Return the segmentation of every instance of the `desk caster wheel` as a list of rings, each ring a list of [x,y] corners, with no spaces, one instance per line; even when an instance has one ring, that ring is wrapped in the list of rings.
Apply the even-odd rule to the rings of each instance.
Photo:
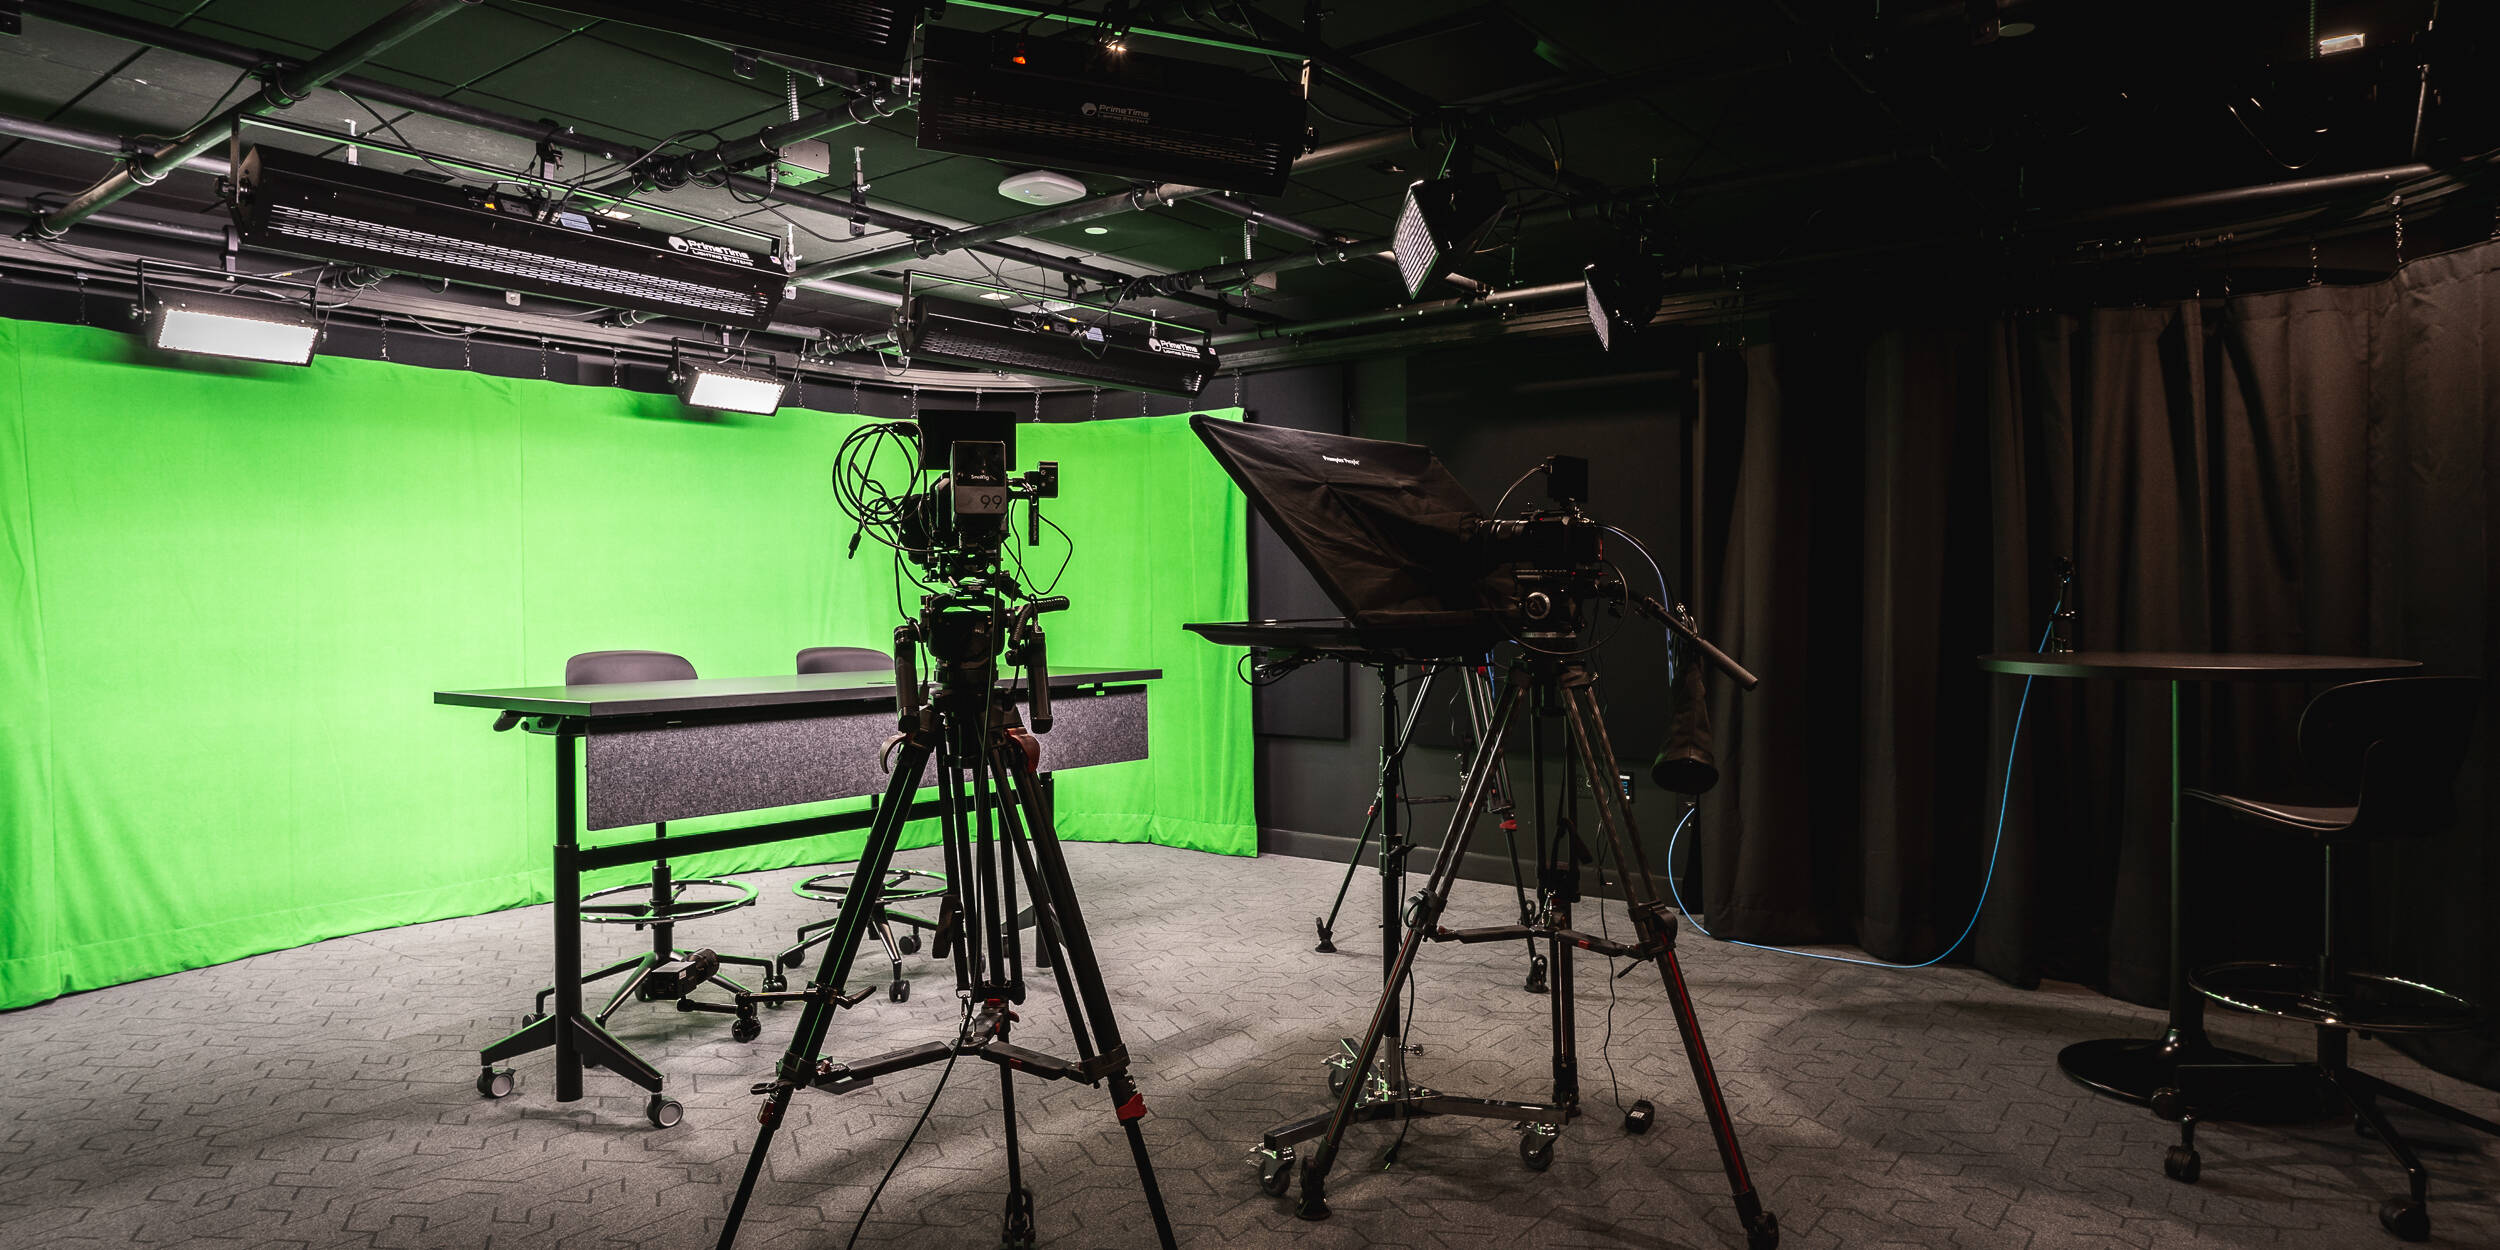
[[[1778,1220],[1774,1214],[1764,1211],[1747,1227],[1747,1240],[1748,1250],[1776,1250],[1780,1239]]]
[[[2195,1148],[2183,1146],[2171,1146],[2166,1153],[2163,1166],[2164,1174],[2175,1181],[2187,1184],[2197,1183],[2201,1173],[2201,1155]]]
[[[521,1026],[525,1028],[535,1024],[547,1017],[543,1012],[534,1011],[522,1017],[520,1021]]]
[[[910,982],[903,980],[896,980],[889,986],[889,997],[892,1002],[901,1003],[908,1000],[910,995]]]
[[[654,1093],[646,1105],[646,1117],[655,1127],[662,1128],[674,1127],[683,1120],[683,1109],[680,1103],[661,1094]]]
[[[745,1043],[755,1040],[760,1035],[762,1028],[759,1020],[751,1016],[741,1016],[733,1022],[731,1033],[734,1042]]]
[[[1281,1197],[1290,1190],[1295,1155],[1291,1148],[1271,1153],[1263,1148],[1256,1153],[1259,1169],[1259,1181],[1262,1192],[1272,1197]]]
[[[480,1095],[489,1099],[501,1099],[514,1092],[518,1084],[517,1072],[509,1068],[483,1067],[477,1079],[476,1087]]]
[[[1520,1152],[1523,1163],[1530,1171],[1543,1172],[1549,1169],[1554,1159],[1554,1138],[1543,1133],[1531,1132],[1521,1137]]]
[[[779,957],[779,964],[785,968],[797,968],[805,963],[807,956],[807,948],[802,946],[783,952]]]
[[[922,944],[920,937],[914,932],[906,932],[897,939],[897,948],[899,952],[907,956],[916,954],[921,950]]]
[[[2386,1229],[2401,1239],[2410,1242],[2428,1241],[2430,1234],[2430,1225],[2426,1207],[2407,1198],[2398,1197],[2385,1200],[2379,1210],[2379,1218]]]

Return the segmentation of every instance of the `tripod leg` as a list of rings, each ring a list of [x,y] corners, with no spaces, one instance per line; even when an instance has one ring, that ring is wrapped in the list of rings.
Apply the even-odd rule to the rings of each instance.
[[[1372,806],[1367,810],[1365,823],[1346,867],[1346,871],[1327,916],[1317,923],[1319,941],[1314,950],[1321,953],[1333,953],[1337,949],[1333,943],[1333,931],[1344,902],[1359,868],[1362,855],[1369,844],[1380,814],[1380,798],[1376,790]]]
[[[1383,1039],[1391,1030],[1401,992],[1426,933],[1436,925],[1464,853],[1473,824],[1482,811],[1493,772],[1488,762],[1502,751],[1507,729],[1524,692],[1524,675],[1515,675],[1496,707],[1493,719],[1467,778],[1424,890],[1416,897],[1407,930],[1387,973],[1383,990],[1324,1134],[1301,1163],[1299,1217],[1310,1221],[1328,1218],[1324,1181],[1362,1100],[1365,1074],[1379,1057]]]
[[[1503,834],[1506,855],[1513,880],[1515,897],[1522,925],[1534,926],[1537,920],[1536,908],[1531,903],[1520,864],[1517,837],[1518,823],[1504,758],[1494,757],[1489,806]],[[1487,666],[1469,666],[1464,670],[1472,749],[1481,747],[1495,692]],[[1547,960],[1540,955],[1533,935],[1523,938],[1530,969],[1523,988],[1530,993],[1546,993]]]
[[[1754,1250],[1767,1250],[1778,1243],[1777,1217],[1763,1209],[1749,1176],[1675,952],[1673,922],[1659,902],[1654,882],[1629,811],[1613,781],[1619,774],[1587,670],[1575,667],[1564,673],[1561,686],[1572,744],[1598,810],[1600,828],[1613,848],[1628,908],[1645,944],[1657,950],[1660,970],[1694,1079],[1731,1187],[1732,1200]]]
[[[1079,905],[1047,808],[1043,805],[1029,761],[1020,748],[1009,744],[995,757],[1011,780],[1012,797],[1022,815],[1036,866],[1041,871],[1053,924],[1063,945],[1063,959],[1055,961],[1072,979],[1077,997],[1068,1001],[1082,1003],[1100,1055],[1126,1054]],[[1125,1061],[1106,1076],[1116,1113],[1122,1124],[1162,1248],[1173,1250],[1177,1244],[1140,1124],[1147,1110]]]
[[[876,915],[885,875],[932,749],[922,734],[906,740],[864,844],[851,891],[847,892],[806,1004],[759,1113],[759,1130],[717,1242],[718,1250],[731,1250],[769,1149],[793,1093],[811,1083],[836,1005],[833,998],[842,992],[871,918]]]

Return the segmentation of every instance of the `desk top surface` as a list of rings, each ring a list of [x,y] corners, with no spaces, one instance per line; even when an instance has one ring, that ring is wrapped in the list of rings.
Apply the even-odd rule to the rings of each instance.
[[[438,704],[590,719],[688,712],[712,712],[796,705],[891,701],[895,687],[890,672],[848,672],[498,689],[436,691],[433,699]],[[1160,678],[1160,669],[1121,668],[1053,670],[1048,680],[1052,689],[1132,683]],[[1004,680],[1009,688],[1022,688],[1021,677]]]
[[[2042,653],[2002,652],[1977,657],[1982,670],[2015,675],[2060,678],[2151,679],[2181,681],[2275,680],[2282,681],[2337,680],[2392,676],[2422,667],[2417,660],[2371,657],[2297,654],[2079,651]]]

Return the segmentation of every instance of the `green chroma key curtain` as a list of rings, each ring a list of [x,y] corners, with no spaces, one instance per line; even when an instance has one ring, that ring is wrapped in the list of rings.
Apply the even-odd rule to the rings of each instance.
[[[432,705],[434,689],[555,684],[570,653],[614,647],[677,651],[710,676],[786,673],[803,645],[888,646],[898,610],[891,562],[871,543],[853,560],[826,481],[833,448],[861,419],[793,409],[769,418],[690,419],[673,397],[348,360],[320,360],[307,369],[153,357],[124,334],[0,319],[0,1008],[346,933],[545,900],[553,744],[531,735],[489,733],[490,713]],[[1054,666],[1156,666],[1150,760],[1073,772],[1059,779],[1064,836],[1143,841],[1244,855],[1255,851],[1248,699],[1226,652],[1180,630],[1183,622],[1245,615],[1244,506],[1179,416],[1021,428],[1020,461],[1060,460],[1064,495],[1044,512],[1073,535],[1075,557],[1060,588],[1076,606],[1049,619]],[[683,862],[686,872],[775,867],[855,855],[857,832]],[[687,832],[759,819],[748,815],[672,825]],[[1048,537],[1032,567],[1056,568],[1060,547]]]

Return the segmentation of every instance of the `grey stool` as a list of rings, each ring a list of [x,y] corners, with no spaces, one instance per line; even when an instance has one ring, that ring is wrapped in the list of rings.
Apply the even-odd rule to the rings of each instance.
[[[888,995],[895,1002],[907,1001],[910,983],[903,975],[903,958],[921,950],[920,930],[937,930],[952,917],[943,912],[934,918],[899,906],[930,898],[944,898],[947,880],[943,874],[891,867],[886,873],[871,930],[887,951],[892,972]],[[890,672],[894,662],[888,653],[870,648],[826,646],[805,648],[796,654],[796,671],[801,674],[857,672]],[[794,884],[793,893],[801,899],[840,906],[855,874],[849,869],[818,874]],[[837,916],[802,925],[797,931],[795,944],[780,953],[779,962],[783,968],[795,968],[805,962],[809,950],[830,940]]]
[[[2406,1241],[2428,1240],[2427,1174],[2410,1143],[2387,1121],[2378,1104],[2387,1099],[2498,1137],[2500,1124],[2349,1067],[2349,1034],[2422,1033],[2464,1030],[2477,1023],[2478,1009],[2462,998],[2405,977],[2348,969],[2335,944],[2335,856],[2338,849],[2387,838],[2439,833],[2456,823],[2455,786],[2483,694],[2478,678],[2410,677],[2351,682],[2322,692],[2303,710],[2298,733],[2300,755],[2308,773],[2340,792],[2337,803],[2315,806],[2188,789],[2183,794],[2266,829],[2318,846],[2324,877],[2324,909],[2318,955],[2301,961],[2240,961],[2196,969],[2189,981],[2204,996],[2225,1007],[2305,1023],[2316,1029],[2317,1058],[2303,1063],[2180,1065],[2175,1086],[2154,1092],[2155,1114],[2180,1122],[2181,1140],[2165,1157],[2165,1173],[2192,1184],[2202,1171],[2194,1136],[2200,1118],[2228,1120],[2231,1094],[2287,1084],[2340,1100],[2354,1113],[2356,1129],[2379,1140],[2408,1174],[2409,1194],[2384,1200],[2379,1213],[2383,1226]]]
[[[688,951],[674,947],[674,928],[678,923],[719,915],[754,903],[757,891],[743,884],[720,878],[675,878],[665,858],[653,863],[650,882],[599,889],[583,896],[582,918],[585,923],[626,924],[651,930],[651,949],[582,977],[583,985],[623,974],[625,979],[595,1018],[603,1026],[630,996],[645,1001],[675,1000],[678,1011],[733,1014],[732,1038],[740,1043],[753,1040],[762,1030],[753,1006],[700,1001],[692,996],[707,983],[738,996],[749,991],[718,972],[723,964],[761,968],[766,993],[787,986],[772,959],[721,955],[707,948]],[[618,650],[577,654],[566,663],[566,685],[592,685],[693,679],[698,675],[689,661],[669,652]],[[552,987],[538,993],[536,1009],[524,1025],[544,1015]],[[665,822],[654,825],[654,840],[666,838]],[[701,892],[689,900],[689,890]]]

